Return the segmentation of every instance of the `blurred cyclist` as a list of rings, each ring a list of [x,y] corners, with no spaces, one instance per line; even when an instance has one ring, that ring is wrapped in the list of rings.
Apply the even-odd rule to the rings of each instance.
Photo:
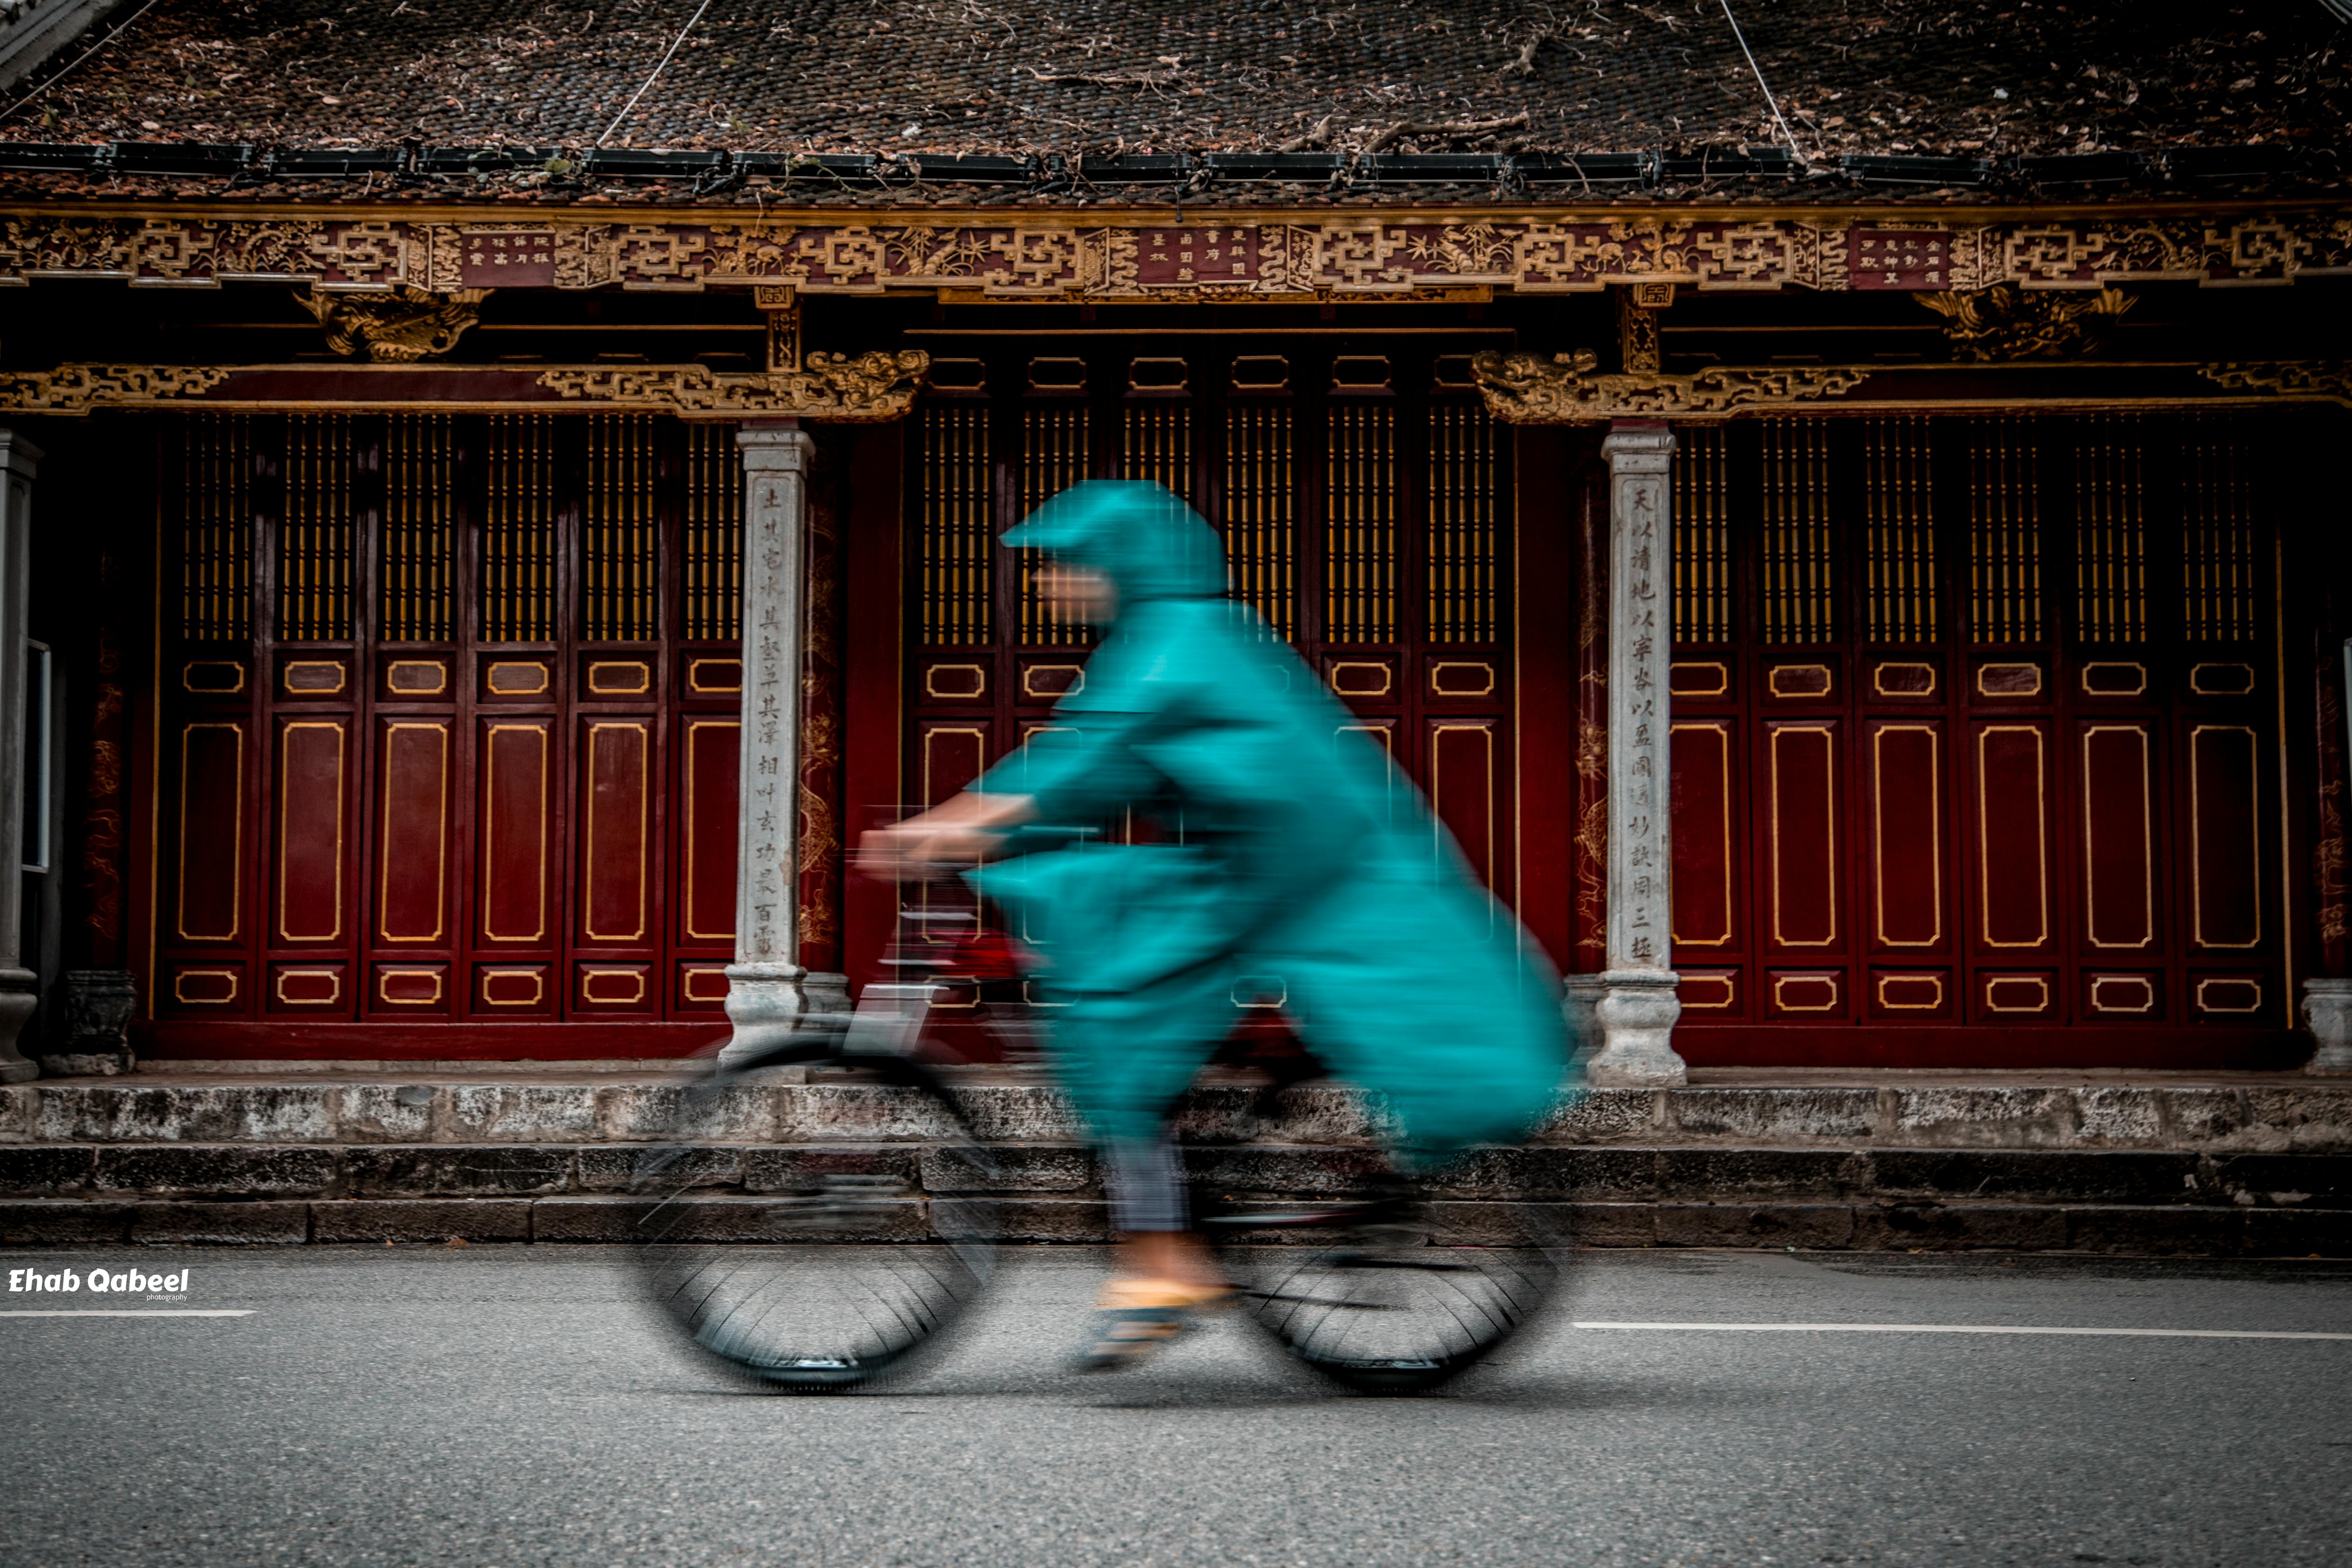
[[[1385,1103],[1406,1162],[1423,1166],[1480,1142],[1517,1140],[1549,1108],[1569,1060],[1555,978],[1512,917],[1486,894],[1412,786],[1256,613],[1226,598],[1223,549],[1211,528],[1161,485],[1094,480],[1063,491],[1003,539],[1050,554],[1040,589],[1064,613],[1105,633],[1049,730],[948,803],[865,839],[862,861],[881,875],[922,876],[1066,833],[1064,845],[986,865],[972,879],[1034,942],[1045,965],[1036,983],[1057,1007],[1046,1041],[1055,1069],[1103,1150],[1119,1247],[1083,1367],[1099,1370],[1139,1360],[1231,1292],[1189,1222],[1181,1171],[1165,1126],[1181,1096],[1234,1026],[1236,1002],[1274,997],[1319,1061]],[[1131,812],[1178,842],[1109,845],[1079,837]]]

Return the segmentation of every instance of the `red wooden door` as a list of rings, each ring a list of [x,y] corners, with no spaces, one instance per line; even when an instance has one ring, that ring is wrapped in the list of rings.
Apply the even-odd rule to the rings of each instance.
[[[1780,420],[1682,430],[1678,457],[1674,755],[1675,958],[1695,1059],[2051,1062],[2228,1060],[2288,1027],[2276,689],[2279,591],[2271,573],[2273,526],[2234,425],[2117,416],[2053,420]]]
[[[624,417],[192,417],[169,443],[167,514],[184,519],[163,587],[164,751],[153,994],[160,1017],[470,1024],[719,1016],[733,940],[740,477],[731,429]]]

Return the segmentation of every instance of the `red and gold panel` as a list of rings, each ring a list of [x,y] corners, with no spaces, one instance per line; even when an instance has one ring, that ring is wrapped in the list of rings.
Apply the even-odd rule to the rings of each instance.
[[[1673,939],[1679,949],[1726,949],[1736,942],[1736,880],[1734,763],[1731,720],[1684,721],[1672,725],[1670,747],[1673,879],[1671,888]]]
[[[652,863],[651,722],[647,720],[592,720],[583,726],[580,770],[579,932],[587,942],[641,943],[648,939]]]
[[[1979,971],[1975,977],[1974,1016],[1981,1020],[2046,1021],[2058,1016],[2062,1006],[2055,975],[2048,972],[2020,973]]]
[[[160,1010],[174,1012],[243,1012],[247,1008],[245,963],[233,962],[197,961],[167,965],[159,1003]]]
[[[178,863],[171,935],[182,942],[234,942],[242,935],[243,875],[245,858],[244,806],[246,724],[240,721],[209,721],[186,724],[182,727],[178,811]]]
[[[375,941],[388,945],[444,943],[447,939],[452,721],[445,719],[403,719],[382,721],[378,730],[378,862]]]
[[[274,942],[286,944],[338,942],[346,937],[343,889],[346,858],[346,778],[351,721],[339,716],[284,721],[280,726],[274,805],[278,827],[273,845]]]
[[[268,993],[265,1005],[267,1012],[348,1016],[353,1006],[348,981],[349,966],[340,963],[290,963],[271,964],[268,973]]]
[[[552,966],[545,963],[494,963],[478,965],[475,971],[471,1012],[478,1018],[546,1016],[555,1014],[560,999],[551,984]]]
[[[732,942],[734,933],[740,771],[740,723],[736,719],[694,718],[685,720],[680,793],[685,818],[682,825],[680,920],[682,939],[694,942]]]
[[[2083,1015],[2086,1019],[2116,1022],[2159,1020],[2165,1014],[2165,975],[2160,972],[2137,972],[2094,969],[2084,971],[2083,985]]]
[[[1957,1016],[1957,997],[1953,976],[1949,971],[1930,969],[1881,968],[1870,972],[1866,1012],[1871,1017],[1893,1021],[1942,1021]]]
[[[2227,1023],[2263,1022],[2274,1011],[2272,999],[2277,994],[2278,985],[2271,977],[2259,973],[2207,973],[2192,971],[2189,976],[2189,997],[2192,1015],[2201,1020]]]
[[[1741,1004],[1739,971],[1733,969],[1702,969],[1677,963],[1677,996],[1685,1012],[1708,1016],[1729,1016],[1738,1014]]]
[[[1776,1019],[1826,1022],[1841,1020],[1849,1009],[1844,970],[1767,970],[1764,980],[1766,1016]]]
[[[2189,731],[2191,942],[2200,951],[2252,949],[2263,939],[2261,897],[2262,810],[2258,789],[2258,741],[2251,726],[2222,723],[2195,723]]]
[[[1839,841],[1842,827],[1837,726],[1833,721],[1794,721],[1767,725],[1765,739],[1769,941],[1776,950],[1832,949],[1841,944]]]
[[[2156,944],[2157,870],[2150,725],[2143,721],[2103,721],[2084,724],[2081,732],[2081,774],[2084,881],[2083,893],[2084,939],[2089,949],[2104,953],[2145,952]]]
[[[590,961],[576,965],[573,1010],[598,1013],[641,1013],[657,1011],[660,1005],[651,963]]]
[[[1980,724],[1974,735],[1975,840],[1979,897],[1978,943],[1990,952],[2024,952],[2046,950],[2053,942],[2048,727],[2033,722]]]
[[[371,1012],[390,1016],[438,1016],[449,1013],[453,999],[449,964],[434,963],[386,963],[374,965],[368,1004]]]
[[[921,805],[932,805],[947,800],[984,772],[991,759],[991,726],[986,721],[933,721],[918,726],[917,781]]]
[[[1437,818],[1451,835],[1481,881],[1490,887],[1495,884],[1501,824],[1497,800],[1498,765],[1495,721],[1465,720],[1435,720],[1429,724],[1428,786]]]
[[[684,1011],[713,1012],[722,1011],[730,988],[725,963],[688,962],[678,965],[676,1006]]]
[[[485,944],[550,945],[554,939],[550,927],[550,858],[553,721],[533,718],[502,718],[483,722],[479,744],[482,805],[478,831],[480,940]]]
[[[1925,953],[1942,950],[1947,939],[1945,858],[1944,782],[1941,723],[1929,721],[1877,721],[1867,728],[1868,773],[1871,787],[1871,908],[1873,945],[1884,951]]]

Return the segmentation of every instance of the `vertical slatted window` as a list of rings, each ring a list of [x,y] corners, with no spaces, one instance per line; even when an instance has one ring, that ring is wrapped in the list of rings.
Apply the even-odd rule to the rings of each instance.
[[[2044,635],[2037,467],[2032,426],[2011,420],[1982,422],[1971,429],[1969,447],[1971,637],[1980,643],[2038,641]]]
[[[1291,416],[1288,407],[1242,405],[1228,410],[1225,468],[1225,535],[1230,584],[1236,596],[1254,606],[1283,637],[1295,637],[1296,552]]]
[[[1827,433],[1821,422],[1768,421],[1762,426],[1763,465],[1761,563],[1763,640],[1771,643],[1821,642],[1836,639],[1834,537],[1827,509]]]
[[[557,530],[553,493],[555,423],[546,416],[497,416],[490,421],[488,469],[488,506],[481,542],[480,616],[483,640],[493,642],[543,642],[554,638]]]
[[[190,642],[241,642],[251,638],[251,558],[252,514],[249,489],[251,465],[249,422],[245,416],[194,416],[187,422],[184,457],[185,524],[183,534],[181,635]]]
[[[348,418],[340,416],[290,417],[287,420],[284,461],[284,510],[279,529],[278,557],[278,637],[284,641],[344,641],[352,637],[352,581],[354,529],[351,503],[352,456]]]
[[[1496,422],[1482,405],[1439,404],[1431,408],[1428,564],[1428,639],[1435,643],[1486,643],[1497,638]]]
[[[1192,475],[1190,407],[1181,403],[1160,401],[1131,405],[1126,409],[1123,437],[1122,472],[1127,479],[1161,483],[1180,496],[1191,500]]]
[[[740,637],[743,478],[736,426],[697,423],[688,426],[682,595],[683,635],[688,640],[731,641]]]
[[[454,468],[451,420],[446,416],[395,416],[389,421],[385,458],[386,505],[381,537],[378,593],[381,638],[389,641],[443,641],[452,637],[455,569]]]
[[[1047,404],[1024,406],[1021,506],[1024,516],[1089,475],[1088,407],[1082,404]],[[1060,617],[1038,599],[1034,577],[1045,563],[1032,554],[1022,562],[1019,639],[1027,645],[1060,645],[1083,643],[1088,635],[1085,624]]]
[[[1893,643],[1931,642],[1938,638],[1937,584],[1925,419],[1871,420],[1864,430],[1867,597],[1865,606],[1870,640]]]
[[[596,416],[588,422],[583,563],[582,637],[591,641],[646,641],[658,636],[658,530],[654,501],[655,468],[651,418],[645,416]]]
[[[2075,636],[2081,642],[2137,644],[2146,639],[2146,546],[2142,450],[2146,437],[2141,419],[2133,416],[2105,416],[2084,421],[2076,450],[2077,513]]]
[[[1385,642],[1395,636],[1396,497],[1392,408],[1386,404],[1350,404],[1331,408],[1326,450],[1325,640],[1335,642]]]
[[[2255,562],[2253,512],[2248,464],[2242,450],[2227,428],[2209,434],[2209,426],[2199,427],[2183,452],[2184,602],[2187,637],[2199,642],[2250,639],[2255,635]]]
[[[1673,471],[1675,559],[1673,637],[1676,642],[1706,644],[1729,641],[1735,636],[1732,556],[1727,500],[1724,430],[1718,426],[1701,426],[1678,430]]]
[[[928,645],[970,645],[992,640],[992,521],[987,408],[980,404],[933,405],[924,415],[922,440],[924,491],[920,546],[922,639]]]

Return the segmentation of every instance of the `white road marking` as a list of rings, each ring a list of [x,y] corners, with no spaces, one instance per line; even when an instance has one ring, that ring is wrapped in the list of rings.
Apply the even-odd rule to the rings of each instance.
[[[215,1310],[173,1309],[142,1310],[115,1309],[61,1310],[0,1310],[0,1317],[50,1318],[77,1317],[182,1318],[239,1318],[255,1314],[253,1310]]]
[[[1576,1329],[1644,1331],[2032,1335],[2337,1341],[2352,1341],[2352,1332],[2323,1332],[2186,1329],[1831,1322],[1746,1322],[1575,1321],[1571,1325]]]

